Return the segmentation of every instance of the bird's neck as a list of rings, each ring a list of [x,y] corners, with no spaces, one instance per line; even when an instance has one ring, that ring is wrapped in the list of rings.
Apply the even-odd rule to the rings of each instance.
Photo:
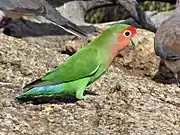
[[[126,44],[121,44],[123,43],[116,45],[112,48],[111,52],[111,56],[109,60],[111,63],[115,57],[119,54],[119,52],[125,48]]]

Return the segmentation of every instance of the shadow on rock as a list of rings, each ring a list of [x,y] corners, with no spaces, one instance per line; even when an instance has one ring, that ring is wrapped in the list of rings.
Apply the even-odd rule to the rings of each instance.
[[[69,33],[57,26],[52,24],[44,23],[36,23],[31,21],[19,19],[17,20],[13,20],[6,26],[4,34],[11,36],[20,38],[25,37],[33,37],[50,36],[54,36],[61,35],[59,36],[66,35],[73,35]],[[80,28],[84,30],[87,34],[95,31],[95,27],[93,26],[80,26]]]
[[[69,103],[74,103],[78,101],[77,97],[76,99],[75,96],[65,95],[58,95],[56,96],[47,96],[33,97],[34,96],[30,97],[27,97],[19,99],[15,99],[20,103],[25,103],[23,102],[30,103],[31,103],[35,105],[42,104],[48,104],[46,103],[54,104]],[[85,91],[85,95],[92,95],[96,96],[99,95],[95,93],[90,91]]]
[[[51,104],[69,103],[74,103],[79,100],[72,96],[64,96],[60,95],[62,96],[49,96],[33,97],[28,97],[20,99],[16,99],[21,103],[25,103],[23,102],[30,103],[31,103],[35,105],[42,104],[50,103]]]
[[[159,66],[159,70],[158,71],[152,79],[153,80],[158,83],[169,84],[177,83],[176,82],[176,80],[173,73],[168,69],[163,61],[164,60],[161,60]]]

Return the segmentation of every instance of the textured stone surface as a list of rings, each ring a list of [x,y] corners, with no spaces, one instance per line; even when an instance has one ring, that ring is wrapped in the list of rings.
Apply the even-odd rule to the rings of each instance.
[[[46,72],[64,61],[69,56],[65,54],[60,54],[64,46],[70,46],[77,49],[80,48],[84,41],[76,40],[71,41],[63,40],[61,42],[59,37],[57,41],[52,42],[51,37],[31,38],[31,40],[19,39],[2,35],[0,35],[0,81],[10,83],[18,86],[16,87],[12,86],[10,89],[9,85],[0,88],[0,134],[5,135],[19,135],[23,134],[30,135],[65,135],[84,134],[82,135],[121,134],[180,134],[180,97],[179,88],[172,84],[166,84],[160,83],[156,80],[152,80],[157,73],[159,62],[159,58],[156,57],[153,50],[153,38],[154,34],[143,30],[138,30],[138,37],[137,41],[138,45],[133,51],[133,47],[128,47],[121,52],[110,67],[106,74],[94,83],[88,87],[88,91],[98,94],[96,95],[85,95],[85,99],[83,100],[70,103],[60,102],[58,98],[52,99],[48,102],[44,104],[21,103],[15,100],[15,96],[19,94],[23,91],[21,87],[33,80],[34,80],[40,77]],[[167,72],[165,76],[171,76],[171,73]],[[160,77],[161,81],[163,81],[163,77]]]

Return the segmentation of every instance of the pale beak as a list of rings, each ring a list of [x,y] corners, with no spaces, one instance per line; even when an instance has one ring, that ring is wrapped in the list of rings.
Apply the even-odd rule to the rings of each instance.
[[[130,39],[131,42],[134,48],[136,47],[136,46],[132,39]]]
[[[135,50],[135,47],[137,47],[137,39],[139,38],[135,37],[138,35],[134,35],[136,36],[133,36],[130,40]]]

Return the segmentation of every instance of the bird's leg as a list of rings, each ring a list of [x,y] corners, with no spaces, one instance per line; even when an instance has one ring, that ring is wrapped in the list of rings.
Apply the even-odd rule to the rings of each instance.
[[[175,75],[176,83],[179,88],[180,86],[180,80],[178,74],[178,73],[173,74]]]
[[[85,88],[83,87],[79,89],[76,91],[76,98],[79,99],[83,99],[84,97],[83,93],[84,93]]]
[[[81,84],[77,87],[76,96],[77,99],[83,99],[84,97],[84,95],[83,95],[87,85],[89,82],[90,78],[84,78],[78,81],[78,83]]]

